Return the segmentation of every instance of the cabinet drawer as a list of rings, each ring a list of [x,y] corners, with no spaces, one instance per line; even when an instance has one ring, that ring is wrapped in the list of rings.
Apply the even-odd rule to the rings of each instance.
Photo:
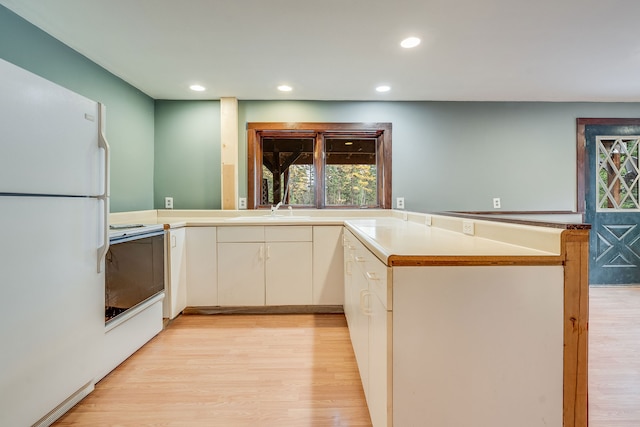
[[[387,303],[390,302],[388,295],[388,279],[387,275],[389,268],[375,257],[372,254],[371,256],[364,265],[364,273],[369,285],[369,291],[378,298],[379,298],[386,310],[391,310],[390,304]]]
[[[263,226],[244,226],[240,227],[219,227],[217,234],[217,242],[264,242],[265,232]]]
[[[354,265],[364,274],[365,270],[365,264],[370,260],[370,256],[372,256],[366,247],[356,238],[355,238],[349,242],[349,247],[353,256]]]
[[[369,291],[378,297],[387,310],[391,310],[391,301],[388,295],[388,274],[389,268],[364,246],[354,235],[353,237],[347,239],[348,248],[353,252],[353,263],[356,267],[354,274],[359,274],[364,276],[368,284]]]
[[[265,226],[265,240],[269,242],[292,242],[297,241],[312,242],[312,226]]]
[[[351,258],[353,258],[355,250],[357,247],[355,243],[357,240],[351,232],[344,228],[343,235],[343,240],[344,254]]]

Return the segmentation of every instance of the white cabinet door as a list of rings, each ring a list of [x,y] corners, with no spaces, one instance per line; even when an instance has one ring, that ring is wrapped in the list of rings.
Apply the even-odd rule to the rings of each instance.
[[[343,265],[342,226],[313,226],[313,305],[343,305],[344,301],[344,288]]]
[[[373,426],[380,427],[390,425],[389,406],[391,390],[389,387],[391,371],[389,356],[391,350],[390,327],[391,312],[387,310],[387,267],[378,260],[349,232],[345,230],[344,245],[344,262],[345,298],[344,307],[356,359]]]
[[[353,315],[353,322],[349,325],[350,329],[352,342],[365,394],[368,399],[369,379],[369,319],[367,313],[369,301],[371,297],[368,293],[368,284],[363,272],[356,266],[353,266],[353,281],[352,291]]]
[[[344,273],[344,299],[343,306],[346,319],[350,330],[352,330],[354,304],[353,297],[354,293],[353,288],[354,284],[353,275],[354,270],[353,261],[354,246],[352,245],[351,240],[353,237],[350,232],[345,230],[344,233],[343,245],[344,259],[344,265],[343,269]]]
[[[388,338],[388,324],[387,319],[389,313],[384,306],[381,301],[375,294],[371,293],[369,297],[370,308],[368,337],[369,353],[369,371],[367,400],[373,427],[382,427],[388,425],[388,417],[387,404],[389,391],[388,386],[389,375],[390,371],[388,363],[388,353],[391,347]]]
[[[266,305],[312,305],[312,242],[266,242]]]
[[[216,236],[217,232],[216,227],[187,227],[186,252],[189,260],[187,264],[187,305],[192,307],[213,306],[218,305],[217,288],[217,251]]]
[[[186,252],[186,244],[185,246],[186,233],[185,228],[179,228],[177,229],[170,229],[167,234],[168,236],[168,283],[167,289],[168,298],[165,299],[166,302],[164,315],[171,319],[175,318],[187,305],[187,292],[186,283],[187,279]]]
[[[260,306],[265,304],[265,291],[264,268],[265,244],[259,242],[218,242],[218,304],[222,306]]]
[[[313,269],[312,226],[248,226],[246,227],[219,227],[217,236],[218,246],[218,304],[222,306],[296,305],[312,305],[312,277]]]
[[[312,301],[313,251],[312,245],[313,231],[311,226],[265,226],[266,254],[266,305],[311,305]]]

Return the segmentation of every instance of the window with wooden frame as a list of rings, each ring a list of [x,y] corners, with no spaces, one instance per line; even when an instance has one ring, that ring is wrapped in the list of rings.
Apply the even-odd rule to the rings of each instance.
[[[290,206],[304,208],[391,208],[391,123],[247,123],[248,151],[248,209],[268,208],[279,203]]]

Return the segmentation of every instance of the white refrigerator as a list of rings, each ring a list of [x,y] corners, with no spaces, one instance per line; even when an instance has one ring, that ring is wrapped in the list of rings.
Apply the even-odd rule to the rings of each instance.
[[[0,60],[0,396],[0,426],[48,425],[92,390],[99,366],[104,336],[104,256],[108,246],[109,174],[109,153],[103,130],[104,116],[103,106],[5,61]]]

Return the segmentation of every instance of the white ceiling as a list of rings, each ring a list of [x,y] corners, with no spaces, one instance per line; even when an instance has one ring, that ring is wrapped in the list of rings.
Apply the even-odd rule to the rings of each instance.
[[[174,0],[0,0],[0,3],[155,99],[216,99],[227,96],[242,99],[369,100],[558,101],[640,101],[640,0]],[[419,36],[424,42],[413,50],[399,48],[400,40],[409,35]],[[193,93],[187,87],[194,82],[207,86],[207,92]],[[392,86],[392,91],[380,95],[373,88],[382,83]],[[286,95],[275,90],[283,82],[295,89]]]

